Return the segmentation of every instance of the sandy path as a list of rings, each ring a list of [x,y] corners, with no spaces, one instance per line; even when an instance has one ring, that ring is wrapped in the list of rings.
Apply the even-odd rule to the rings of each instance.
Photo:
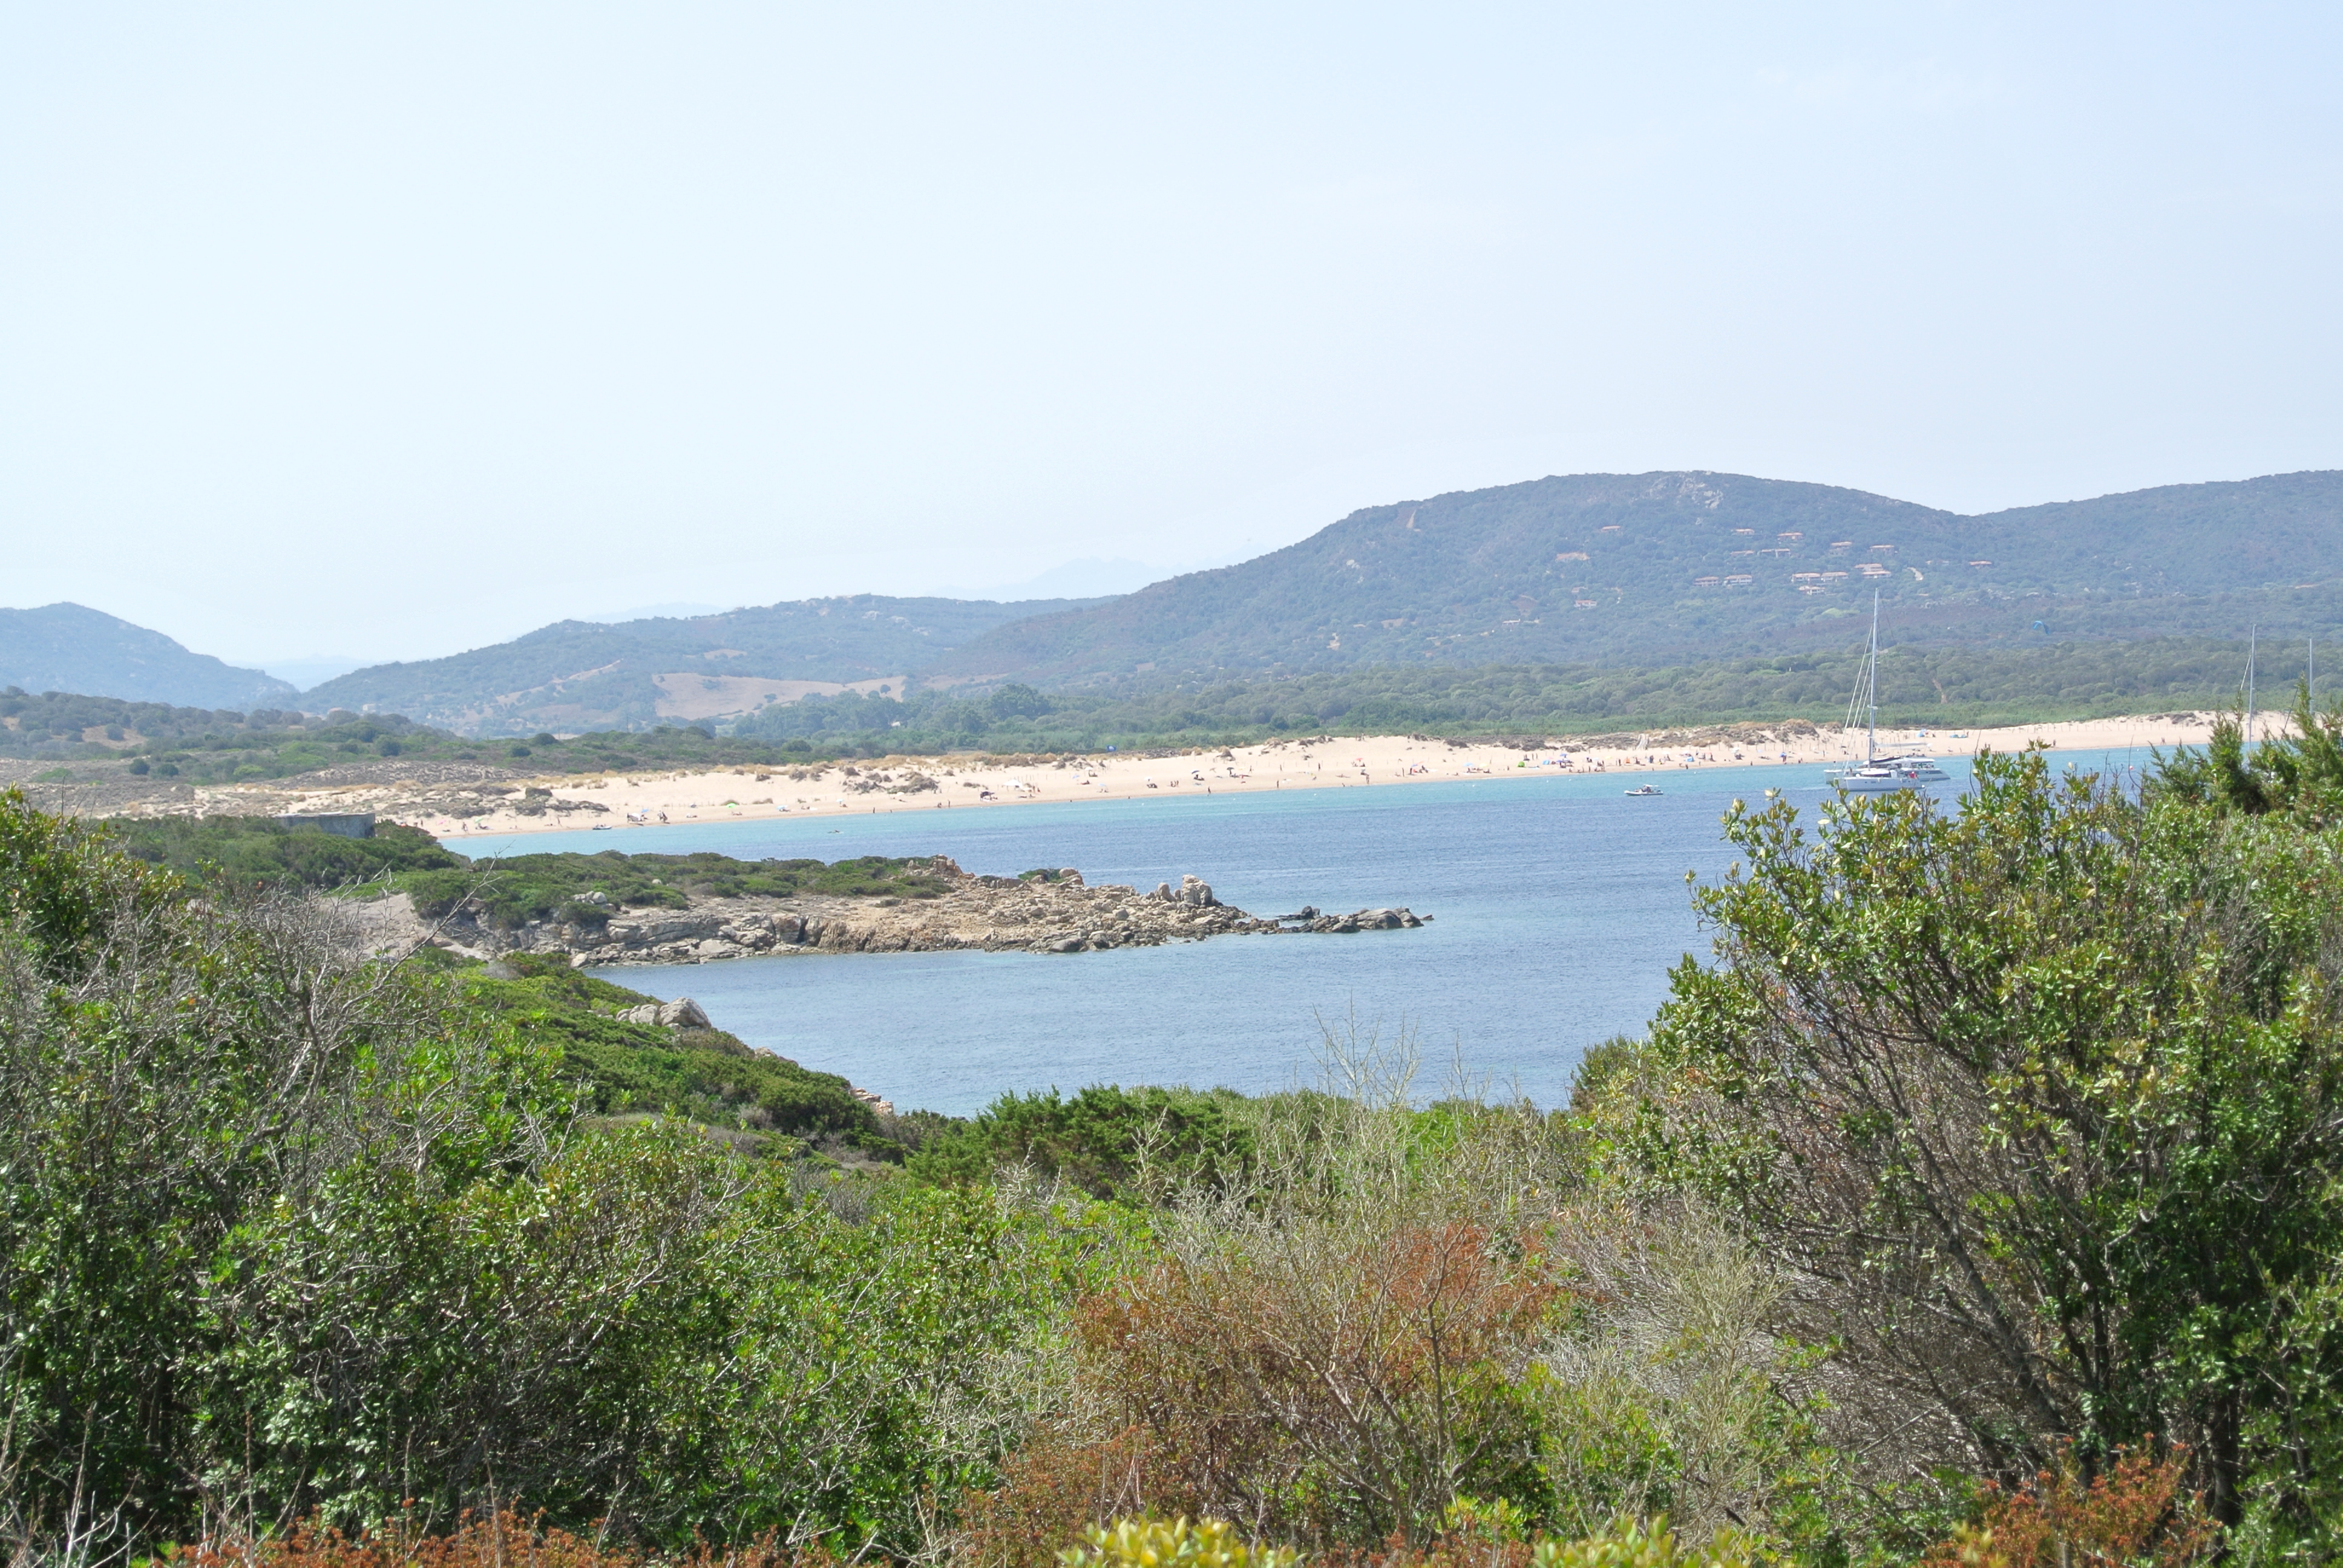
[[[1109,754],[1073,760],[1009,766],[989,758],[915,758],[796,769],[549,778],[536,782],[555,799],[579,802],[585,809],[522,811],[522,797],[480,802],[495,809],[468,819],[425,810],[402,810],[394,790],[339,789],[304,797],[298,809],[375,809],[458,842],[471,835],[631,827],[738,819],[1014,807],[1021,803],[1393,785],[1556,771],[1648,778],[1661,772],[1758,764],[1807,769],[1862,755],[1863,735],[1829,729],[1784,736],[1753,725],[1694,741],[1663,741],[1658,731],[1641,743],[1535,750],[1394,737],[1293,741],[1155,758]],[[1939,757],[1969,756],[1986,747],[2007,752],[2037,741],[2062,750],[2167,747],[2206,739],[2212,715],[2188,714],[1965,730],[1882,730],[1881,749],[1926,749]]]

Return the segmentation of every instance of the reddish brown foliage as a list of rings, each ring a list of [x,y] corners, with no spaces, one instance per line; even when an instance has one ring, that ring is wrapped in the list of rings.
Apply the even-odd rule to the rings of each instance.
[[[2182,1492],[2188,1452],[2177,1449],[2162,1462],[2138,1451],[2125,1451],[2112,1468],[2085,1483],[2069,1458],[2012,1492],[1986,1483],[1982,1529],[1966,1530],[1930,1550],[1921,1568],[2181,1568],[2210,1558],[2220,1531],[2204,1509],[2201,1494]]]
[[[1455,1222],[1409,1228],[1370,1244],[1263,1250],[1201,1266],[1166,1265],[1084,1305],[1077,1325],[1113,1397],[1157,1442],[1150,1475],[1188,1505],[1254,1529],[1323,1536],[1332,1529],[1416,1530],[1471,1479],[1526,1462],[1526,1452],[1493,1392],[1525,1353],[1554,1292],[1538,1269],[1501,1259],[1483,1228]]]
[[[1517,1541],[1493,1542],[1474,1533],[1449,1532],[1420,1546],[1411,1546],[1396,1535],[1380,1550],[1341,1548],[1313,1553],[1308,1560],[1311,1568],[1530,1568],[1535,1549],[1531,1543]]]
[[[435,1535],[408,1519],[394,1519],[356,1536],[304,1519],[284,1536],[263,1539],[225,1535],[170,1551],[169,1561],[177,1568],[640,1568],[647,1559],[642,1552],[548,1528],[507,1509],[487,1516],[466,1515],[451,1532]],[[820,1548],[780,1548],[769,1537],[743,1547],[719,1548],[701,1543],[681,1555],[662,1560],[681,1568],[827,1568],[834,1560]]]
[[[1078,1442],[1049,1431],[1038,1432],[1003,1462],[1003,1484],[994,1492],[969,1493],[960,1503],[961,1525],[966,1533],[963,1560],[989,1568],[1055,1568],[1059,1549],[1077,1542],[1084,1530],[1149,1511],[1188,1514],[1198,1511],[1178,1505],[1149,1474],[1153,1445],[1143,1430],[1132,1428],[1101,1442]]]

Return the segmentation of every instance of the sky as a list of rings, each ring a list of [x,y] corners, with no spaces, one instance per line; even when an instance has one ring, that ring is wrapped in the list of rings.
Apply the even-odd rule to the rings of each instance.
[[[428,657],[503,639],[551,620],[672,604],[759,604],[818,595],[1104,591],[1280,548],[1361,507],[1559,473],[1694,467],[1839,484],[1965,511],[2343,463],[2343,9],[2330,5],[48,5],[0,2],[0,605],[76,600],[262,668]]]

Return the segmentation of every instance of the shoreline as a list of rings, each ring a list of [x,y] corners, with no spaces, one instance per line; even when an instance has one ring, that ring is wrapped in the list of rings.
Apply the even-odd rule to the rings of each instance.
[[[279,809],[363,811],[413,825],[454,846],[469,836],[568,832],[751,819],[842,816],[1203,794],[1386,786],[1556,773],[1642,778],[1723,767],[1822,767],[1861,756],[1863,734],[1802,723],[1647,733],[1632,745],[1617,735],[1525,751],[1511,746],[1400,736],[1312,739],[1170,755],[1104,754],[1008,761],[980,755],[598,776],[556,776],[451,792],[403,790],[396,786],[344,786],[307,792]],[[1904,729],[1880,731],[1882,750],[1925,749],[1943,759],[2018,749],[2038,742],[2056,750],[2169,747],[2203,742],[2215,715],[2196,712],[1957,730]]]
[[[387,953],[427,943],[482,961],[518,952],[563,955],[573,967],[669,966],[756,956],[963,950],[1068,954],[1155,946],[1232,934],[1323,935],[1419,929],[1433,919],[1395,905],[1336,915],[1308,905],[1297,913],[1260,917],[1222,903],[1201,878],[1186,874],[1176,889],[1165,881],[1150,892],[1128,884],[1091,885],[1073,867],[1021,879],[971,874],[943,855],[918,865],[922,886],[910,896],[812,891],[689,893],[682,907],[603,902],[595,916],[557,912],[502,929],[483,920],[481,907],[468,899],[437,920],[424,919],[405,891],[341,908],[367,950]]]

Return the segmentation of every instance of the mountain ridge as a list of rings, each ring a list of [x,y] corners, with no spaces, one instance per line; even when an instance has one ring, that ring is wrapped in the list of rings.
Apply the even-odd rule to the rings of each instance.
[[[29,692],[58,691],[208,709],[242,709],[287,704],[298,694],[293,686],[259,670],[240,668],[211,656],[194,653],[166,635],[67,600],[33,608],[0,608],[0,688],[15,687]]]
[[[1604,663],[1744,656],[1843,639],[1835,621],[1862,609],[1873,588],[1894,608],[1904,640],[1989,646],[2037,634],[2106,637],[2236,635],[2260,619],[2285,629],[2343,619],[2343,472],[2324,470],[2138,491],[1969,517],[1848,488],[1707,471],[1565,476],[1362,508],[1301,541],[1242,564],[1170,579],[1099,607],[1003,626],[950,651],[928,675],[1054,682],[1153,672],[1239,676],[1384,663]]]
[[[1079,598],[1012,602],[856,595],[778,603],[687,618],[654,618],[627,622],[559,621],[505,642],[437,658],[370,667],[334,678],[303,695],[310,706],[392,712],[467,734],[644,727],[659,721],[693,722],[815,692],[895,689],[942,650],[1005,621],[1089,604]]]
[[[572,618],[457,655],[355,669],[298,695],[305,709],[392,713],[466,734],[518,734],[732,721],[807,698],[900,697],[916,690],[1268,678],[1384,666],[1647,668],[1843,650],[1878,595],[1890,642],[1986,650],[2053,641],[2315,636],[2343,623],[2343,470],[2318,470],[2146,489],[1968,516],[1847,487],[1703,470],[1559,476],[1361,508],[1276,551],[1101,599],[1001,601],[857,595],[615,623]],[[239,671],[102,612],[68,605],[0,613],[0,683],[215,708],[286,706],[294,689],[258,671]],[[164,667],[212,682],[157,690]]]

